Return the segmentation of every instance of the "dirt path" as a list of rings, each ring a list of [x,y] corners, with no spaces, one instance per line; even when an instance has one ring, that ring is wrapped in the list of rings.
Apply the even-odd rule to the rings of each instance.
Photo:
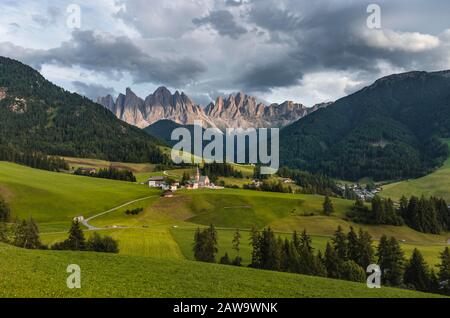
[[[111,229],[109,228],[100,228],[90,225],[89,222],[90,221],[101,216],[111,213],[119,209],[132,204],[138,202],[152,198],[156,197],[158,196],[152,195],[154,196],[150,196],[134,200],[121,205],[106,211],[102,212],[91,217],[83,220],[81,223],[90,230],[98,230]],[[128,227],[115,227],[118,229],[123,229]]]

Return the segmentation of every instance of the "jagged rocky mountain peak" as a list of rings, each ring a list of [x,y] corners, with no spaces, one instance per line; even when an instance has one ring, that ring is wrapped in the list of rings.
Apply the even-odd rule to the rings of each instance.
[[[179,124],[190,125],[196,120],[202,120],[205,127],[230,128],[239,128],[262,127],[266,128],[273,127],[283,127],[299,119],[324,106],[308,108],[301,104],[289,101],[279,104],[266,105],[258,101],[258,99],[243,92],[232,93],[227,96],[219,95],[214,102],[209,103],[205,108],[196,104],[182,91],[176,91],[173,95],[167,87],[161,86],[143,100],[139,97],[129,88],[114,101],[110,95],[98,99],[99,103],[109,109],[119,118],[129,123],[142,128],[164,119],[171,120]]]

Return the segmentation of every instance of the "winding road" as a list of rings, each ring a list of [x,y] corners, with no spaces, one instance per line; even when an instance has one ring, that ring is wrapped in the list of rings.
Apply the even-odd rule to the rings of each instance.
[[[158,196],[152,195],[154,196],[150,196],[134,200],[121,205],[106,211],[100,213],[88,218],[80,222],[91,231],[108,229],[110,228],[100,228],[89,224],[89,220],[90,221],[101,216],[108,214],[126,206],[130,205],[134,203],[153,198]],[[118,228],[128,228],[126,227],[115,227]]]

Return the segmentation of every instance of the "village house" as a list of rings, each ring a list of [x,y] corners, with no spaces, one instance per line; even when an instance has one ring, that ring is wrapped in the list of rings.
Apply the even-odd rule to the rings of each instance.
[[[165,190],[163,194],[164,198],[172,198],[173,196],[173,191],[169,190]]]
[[[149,187],[154,188],[162,188],[165,184],[165,179],[167,179],[163,176],[157,176],[149,178],[148,183]]]

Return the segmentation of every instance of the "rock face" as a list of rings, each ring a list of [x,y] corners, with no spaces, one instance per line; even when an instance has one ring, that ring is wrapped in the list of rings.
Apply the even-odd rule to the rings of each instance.
[[[309,109],[303,105],[288,101],[281,104],[273,104],[268,106],[257,102],[255,97],[249,96],[241,92],[235,95],[230,95],[225,99],[222,97],[218,97],[215,103],[212,103],[205,108],[205,112],[215,123],[219,128],[238,127],[242,128],[259,127],[283,127],[309,114]]]
[[[303,117],[320,108],[328,106],[330,104],[317,105],[309,109],[303,105],[288,101],[281,104],[273,104],[268,106],[257,102],[256,98],[242,93],[231,95],[225,98],[221,96],[217,98],[215,103],[210,104],[204,108],[196,104],[186,95],[177,91],[173,95],[166,87],[161,87],[143,100],[137,96],[128,87],[125,95],[120,94],[115,102],[111,95],[99,98],[97,102],[113,112],[118,118],[137,127],[144,128],[160,120],[167,119],[183,125],[192,125],[195,120],[202,120],[205,127],[217,127],[221,129],[232,128],[256,128],[283,127]]]

